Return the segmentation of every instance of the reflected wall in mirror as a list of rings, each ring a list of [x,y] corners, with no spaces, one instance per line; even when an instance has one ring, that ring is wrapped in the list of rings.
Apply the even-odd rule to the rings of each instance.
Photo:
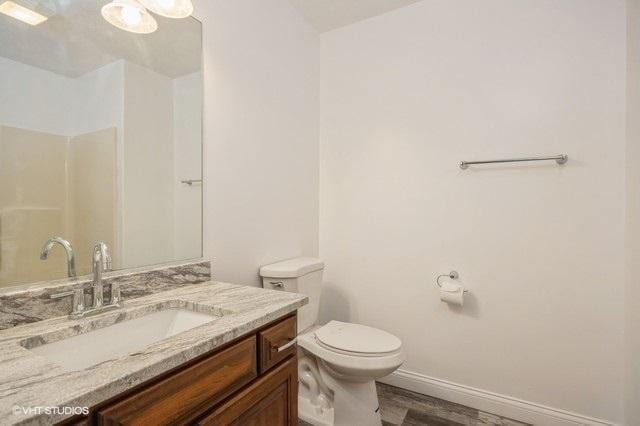
[[[151,34],[140,35],[122,31],[102,19],[101,8],[109,1],[65,0],[31,1],[49,18],[35,27],[0,13],[0,226],[0,286],[62,278],[68,275],[66,253],[61,245],[54,246],[47,260],[40,260],[43,244],[51,237],[62,237],[73,244],[77,275],[90,274],[92,249],[97,241],[105,241],[111,250],[114,270],[201,257],[202,253],[202,108],[201,23],[193,18],[173,19],[157,17],[158,30]],[[195,180],[194,185],[184,184],[184,180]]]

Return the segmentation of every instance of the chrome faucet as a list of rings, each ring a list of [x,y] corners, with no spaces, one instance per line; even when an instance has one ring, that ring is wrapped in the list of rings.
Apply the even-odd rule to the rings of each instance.
[[[83,287],[66,292],[49,296],[53,299],[56,299],[69,296],[73,296],[73,307],[70,318],[81,318],[93,314],[101,313],[109,309],[121,307],[121,298],[120,285],[114,281],[111,285],[110,299],[108,304],[104,304],[104,286],[102,278],[102,273],[112,269],[112,259],[107,244],[101,241],[96,243],[93,249],[92,260],[93,277],[92,288],[92,305],[87,309],[85,308],[84,301],[85,296]]]
[[[73,248],[70,242],[60,237],[53,237],[48,240],[43,247],[40,256],[40,260],[47,260],[49,255],[55,244],[61,245],[64,249],[67,255],[67,259],[68,277],[76,277],[75,262],[75,256]]]
[[[108,247],[104,242],[100,241],[94,246],[92,259],[93,281],[93,309],[98,309],[104,305],[104,297],[103,293],[104,291],[102,279],[102,273],[110,270],[112,266],[112,261]],[[114,290],[112,286],[112,296],[111,305],[113,303]]]
[[[104,305],[104,286],[102,282],[102,273],[105,272],[110,271],[112,267],[111,254],[107,245],[104,241],[99,241],[93,248],[93,305],[90,309],[101,309]],[[108,306],[118,306],[120,303],[120,285],[114,282],[111,286],[111,299]]]

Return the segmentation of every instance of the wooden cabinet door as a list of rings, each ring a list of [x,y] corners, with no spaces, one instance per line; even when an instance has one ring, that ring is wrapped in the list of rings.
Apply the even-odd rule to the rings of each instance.
[[[293,357],[270,372],[217,408],[198,423],[202,426],[223,425],[260,426],[294,426],[298,424],[297,411],[297,397],[298,393],[297,374],[297,358]]]
[[[257,377],[256,337],[252,336],[244,340],[164,379],[118,402],[102,408],[97,411],[98,424],[112,426],[129,425],[152,426],[187,424],[210,409]]]

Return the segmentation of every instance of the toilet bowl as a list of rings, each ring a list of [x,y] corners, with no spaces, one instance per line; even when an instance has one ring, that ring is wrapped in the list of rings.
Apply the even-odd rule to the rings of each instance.
[[[381,425],[381,419],[375,381],[393,372],[404,363],[405,356],[400,339],[390,333],[368,326],[337,321],[330,321],[325,326],[314,325],[317,319],[324,264],[321,260],[312,258],[298,258],[262,267],[260,271],[263,281],[263,287],[276,290],[297,292],[308,296],[310,303],[298,311],[298,359],[299,381],[298,414],[301,419],[316,426],[347,425]]]

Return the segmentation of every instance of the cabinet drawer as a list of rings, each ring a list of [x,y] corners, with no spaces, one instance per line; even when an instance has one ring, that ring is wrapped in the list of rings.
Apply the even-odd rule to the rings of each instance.
[[[292,316],[282,321],[259,332],[260,362],[260,372],[264,373],[288,357],[296,354],[297,349],[296,345],[291,343],[295,340],[297,333],[297,323],[296,316]]]
[[[298,393],[297,374],[297,358],[293,357],[281,364],[208,414],[197,423],[198,426],[224,426],[228,425],[247,426],[292,426],[298,424],[297,413],[297,397]]]
[[[99,410],[97,416],[99,424],[110,425],[160,425],[185,423],[206,411],[257,377],[256,354],[256,337],[252,336],[228,348],[144,389],[125,399]]]

